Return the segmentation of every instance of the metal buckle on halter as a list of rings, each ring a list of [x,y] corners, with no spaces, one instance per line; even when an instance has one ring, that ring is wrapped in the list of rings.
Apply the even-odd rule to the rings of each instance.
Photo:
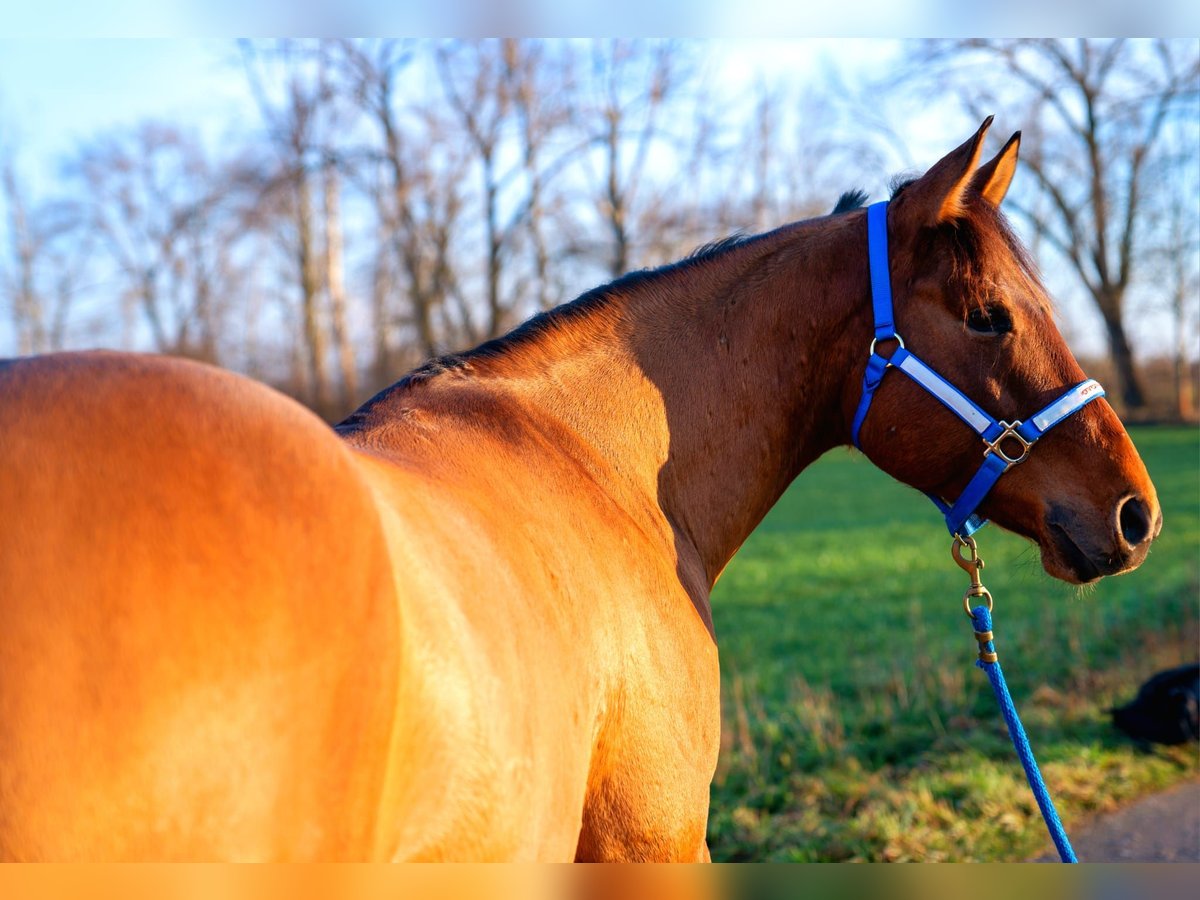
[[[905,349],[905,343],[899,334],[894,331],[892,335],[882,338],[883,341],[896,341],[900,349]],[[874,356],[877,344],[880,338],[873,338],[869,347],[869,356]],[[892,365],[889,358],[887,362],[888,367]]]
[[[1014,465],[1022,461],[1026,458],[1033,443],[1024,438],[1017,430],[1023,423],[1018,420],[1012,423],[1001,421],[997,422],[1005,430],[993,441],[983,440],[987,447],[983,454],[985,458],[994,451],[1009,465]],[[1014,438],[1021,446],[1019,455],[1014,458],[1005,453],[1000,445],[1006,438]]]

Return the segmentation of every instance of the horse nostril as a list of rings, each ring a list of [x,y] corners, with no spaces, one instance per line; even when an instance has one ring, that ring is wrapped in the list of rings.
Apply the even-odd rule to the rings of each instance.
[[[1123,500],[1119,510],[1118,521],[1121,533],[1126,543],[1132,547],[1136,547],[1146,541],[1151,535],[1152,522],[1146,503],[1136,496],[1131,496]]]

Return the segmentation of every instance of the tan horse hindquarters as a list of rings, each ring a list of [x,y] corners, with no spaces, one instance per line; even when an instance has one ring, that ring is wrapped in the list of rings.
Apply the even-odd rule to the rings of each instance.
[[[175,360],[107,354],[72,354],[13,362],[0,369],[0,827],[0,857],[19,860],[364,858],[370,846],[395,691],[396,608],[377,515],[345,447],[317,418],[272,390],[219,370]]]

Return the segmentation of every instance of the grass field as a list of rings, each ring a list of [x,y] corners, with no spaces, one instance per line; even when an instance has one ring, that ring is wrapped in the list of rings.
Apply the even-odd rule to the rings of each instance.
[[[967,577],[949,558],[949,540],[937,513],[924,497],[886,477],[858,454],[839,449],[804,472],[731,563],[714,592],[713,604],[722,663],[724,728],[721,760],[713,787],[709,837],[714,860],[1014,860],[1051,848],[983,672],[974,667],[977,647],[960,603]],[[997,650],[1038,759],[1068,830],[1089,817],[1199,771],[1196,746],[1142,752],[1110,725],[1106,709],[1129,698],[1155,670],[1196,660],[1200,636],[1200,431],[1157,427],[1132,432],[1159,491],[1165,528],[1140,570],[1081,591],[1044,575],[1035,547],[992,526],[978,534],[987,585],[994,595]]]

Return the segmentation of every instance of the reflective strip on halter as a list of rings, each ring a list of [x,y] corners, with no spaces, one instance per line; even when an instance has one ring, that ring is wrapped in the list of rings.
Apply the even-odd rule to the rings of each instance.
[[[1030,420],[1037,429],[1040,435],[1090,402],[1104,395],[1105,391],[1098,382],[1090,379],[1077,386],[1035,415]]]
[[[994,420],[948,382],[911,353],[904,350],[897,350],[891,358],[891,363],[919,384],[981,435],[994,424]]]
[[[894,366],[927,391],[980,435],[986,446],[982,464],[953,505],[934,495],[928,496],[944,515],[949,533],[968,536],[987,523],[975,511],[1004,472],[1024,459],[1033,445],[1045,432],[1105,393],[1096,381],[1088,380],[1072,388],[1026,421],[1001,422],[989,415],[952,384],[905,348],[895,327],[887,244],[886,213],[888,202],[873,203],[867,210],[868,250],[874,319],[874,338],[864,374],[862,395],[851,427],[852,443],[861,450],[860,432],[874,396],[888,368]],[[889,358],[875,352],[876,342],[894,340],[901,344]],[[1020,455],[1010,456],[1016,447]]]

